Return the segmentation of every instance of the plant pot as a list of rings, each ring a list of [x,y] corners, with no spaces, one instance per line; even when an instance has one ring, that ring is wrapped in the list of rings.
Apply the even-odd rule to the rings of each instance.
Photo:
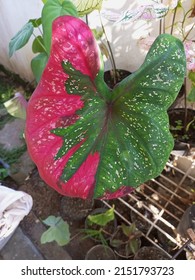
[[[108,246],[100,245],[96,245],[89,250],[86,255],[85,260],[115,260],[116,258],[114,251],[109,247]]]
[[[112,89],[113,89],[115,85],[131,74],[132,73],[126,70],[118,69],[116,69],[116,81],[114,78],[114,72],[113,70],[109,70],[104,72],[104,79],[107,85]]]
[[[64,196],[61,201],[61,206],[60,213],[63,219],[69,219],[75,221],[79,221],[85,219],[86,217],[92,209],[94,204],[94,200],[90,199],[86,199],[86,200],[80,198],[68,197]]]
[[[92,236],[94,235],[87,234],[93,241],[106,243],[110,238],[115,231],[117,226],[117,220],[115,219],[109,222],[104,226],[101,226],[97,224],[91,223],[88,218],[86,218],[85,223],[85,228],[86,234],[89,230],[93,230],[98,231],[100,230],[103,238],[103,240],[97,236]],[[90,212],[90,215],[94,215],[101,214],[107,211],[109,209],[105,208],[97,208]]]
[[[112,246],[115,253],[117,255],[121,258],[124,259],[128,259],[132,258],[137,251],[138,251],[141,246],[141,241],[140,237],[133,238],[131,239],[123,233],[122,227],[120,226],[118,226],[115,232],[111,238],[110,241],[110,245]],[[131,241],[131,245],[130,243]]]
[[[162,246],[161,247],[166,251],[170,253],[171,252],[175,250],[177,246],[176,243],[172,242],[167,236],[160,231],[157,231],[158,238],[159,242]],[[158,227],[160,227],[165,232],[175,239],[176,239],[176,235],[174,231],[169,227],[161,221],[158,221],[157,223]],[[169,221],[173,225],[175,220],[173,218],[173,222],[170,221],[170,218]]]
[[[134,260],[168,260],[170,259],[169,256],[160,249],[156,247],[152,246],[145,246],[141,248],[140,248],[136,254],[135,253]]]
[[[193,229],[191,230],[195,231],[195,204],[189,206],[184,213],[181,218],[179,223],[177,227],[177,231],[181,236],[182,237],[187,239],[189,238],[188,229]]]
[[[175,145],[174,149],[179,149],[178,146],[179,145],[181,146],[180,142],[185,143],[187,143],[193,146],[195,146],[195,110],[188,108],[185,112],[185,108],[174,108],[176,109],[171,109],[168,111],[170,126],[170,130],[175,140]]]

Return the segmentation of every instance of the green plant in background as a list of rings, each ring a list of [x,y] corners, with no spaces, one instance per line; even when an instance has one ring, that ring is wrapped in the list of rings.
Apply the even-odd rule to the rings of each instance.
[[[9,169],[8,171],[9,165],[5,164],[3,160],[0,159],[0,180],[2,180],[6,178],[9,174]]]
[[[176,130],[176,131],[180,130],[178,131],[182,130],[183,127],[182,120],[176,120],[175,122],[175,126],[170,126],[171,131],[172,130]]]
[[[184,44],[187,62],[187,71],[186,75],[192,83],[192,86],[189,93],[188,92],[187,100],[191,102],[195,102],[195,51],[194,32],[195,22],[194,24],[195,10],[195,4],[194,0],[190,1],[186,1],[178,0],[153,0],[148,3],[144,4],[140,3],[136,9],[126,10],[121,13],[120,12],[113,14],[109,11],[104,11],[104,15],[107,19],[121,24],[131,22],[135,22],[139,20],[144,20],[148,22],[159,20],[159,34],[163,34],[167,33],[173,35],[178,38],[182,40],[183,44]],[[156,38],[149,36],[145,38],[141,38],[141,43],[147,51],[155,39]]]
[[[11,150],[5,150],[0,144],[0,156],[3,161],[9,165],[11,165],[13,163],[17,162],[18,158],[26,151],[26,144],[24,144],[24,145],[18,148],[15,148]]]
[[[138,250],[140,246],[140,242],[141,232],[136,228],[135,223],[133,223],[130,225],[126,225],[122,223],[117,229],[112,238],[111,237],[110,245],[116,249],[123,248],[124,253],[123,253],[126,258],[132,254],[135,254]]]
[[[107,227],[109,223],[114,221],[115,220],[114,205],[113,207],[101,213],[88,215],[86,221],[86,227],[84,231],[84,232],[86,235],[86,237],[90,237],[101,242],[102,244],[107,245],[107,241],[105,236],[110,237],[111,235],[111,233],[107,231]]]
[[[150,23],[159,20],[159,34],[170,34],[181,40],[184,46],[186,58],[186,71],[184,83],[184,90],[182,94],[184,105],[185,110],[183,135],[182,137],[184,141],[188,138],[187,134],[188,122],[187,124],[188,114],[188,102],[195,102],[195,44],[194,40],[195,36],[194,29],[195,25],[194,21],[195,15],[195,0],[188,1],[176,0],[153,0],[148,3],[144,4],[140,3],[137,9],[127,10],[122,13],[115,14],[107,17],[107,18],[119,23],[135,22],[139,20],[144,20]],[[147,51],[149,50],[156,37],[153,37],[147,34],[145,38],[140,38],[139,42],[141,47]],[[104,13],[105,17],[108,12],[109,16],[109,10]],[[190,89],[187,88],[191,83]]]
[[[14,120],[13,116],[12,116],[6,112],[4,105],[7,102],[9,102],[10,98],[13,97],[15,88],[17,83],[15,79],[16,79],[15,75],[10,73],[7,71],[4,72],[4,68],[2,67],[1,66],[0,71],[6,75],[2,75],[0,82],[0,129],[1,131],[5,125],[5,124]],[[24,145],[20,147],[9,150],[5,149],[3,145],[0,144],[0,180],[4,180],[10,173],[10,165],[17,162],[21,155],[26,151],[26,146],[24,142]],[[3,134],[2,130],[1,133],[2,134]]]
[[[88,218],[87,216],[89,226],[93,224],[97,225],[100,228],[96,230],[90,229],[86,229],[80,232],[71,238],[70,230],[69,228],[69,224],[60,217],[56,217],[51,215],[44,220],[43,221],[44,224],[49,227],[41,236],[41,243],[44,244],[49,242],[56,241],[59,246],[63,246],[68,244],[74,237],[82,232],[84,232],[87,236],[88,237],[93,237],[99,240],[104,244],[106,244],[106,241],[103,234],[105,231],[104,229],[106,225],[110,222],[114,220],[115,216],[114,215],[114,207],[113,207],[100,214],[88,215]]]
[[[113,221],[115,217],[114,212],[114,207],[111,208],[102,213],[90,215],[88,215],[88,219],[92,224],[96,224],[102,226],[104,226],[108,224],[108,222]]]
[[[2,107],[1,105],[12,97],[13,93],[13,88],[8,85],[5,86],[0,83],[0,107]]]
[[[195,102],[195,53],[194,32],[195,22],[194,24],[195,12],[195,2],[191,1],[191,6],[187,10],[184,1],[178,0],[173,0],[175,1],[170,1],[170,5],[167,13],[164,17],[162,23],[163,24],[162,31],[164,33],[170,32],[170,34],[180,38],[184,44],[187,63],[187,70],[186,77],[191,81],[192,85],[189,92],[184,91],[185,97],[185,102],[189,101],[190,102]],[[171,24],[165,28],[166,23],[168,17],[172,19]],[[190,4],[189,0],[188,5]]]
[[[0,180],[2,180],[6,178],[10,173],[10,165],[17,163],[18,160],[23,154],[26,150],[26,146],[24,143],[24,145],[18,148],[15,148],[11,150],[6,150],[1,144],[0,147]],[[14,173],[14,170],[12,170],[12,173]]]
[[[15,119],[11,116],[12,115],[6,114],[2,116],[0,116],[0,131],[8,121],[11,121]],[[3,109],[3,104],[2,107]],[[1,105],[0,107],[1,109]]]
[[[68,223],[61,218],[61,217],[50,216],[44,220],[43,221],[44,224],[49,227],[41,236],[41,243],[44,244],[49,242],[56,241],[59,246],[63,246],[68,244],[70,241],[70,234],[69,227]]]
[[[182,120],[176,120],[175,122],[175,126],[171,126],[171,130],[182,130],[184,127],[182,123]],[[194,127],[195,117],[187,124],[186,129],[186,131],[188,131],[192,125],[192,127]]]
[[[32,35],[34,38],[32,45],[32,49],[33,53],[38,54],[31,60],[31,67],[35,78],[37,83],[39,82],[40,78],[48,60],[50,54],[51,42],[52,24],[53,20],[60,16],[65,15],[71,15],[77,17],[82,17],[94,10],[101,10],[101,5],[103,0],[98,0],[94,1],[90,0],[55,0],[42,0],[43,4],[44,4],[40,18],[30,19],[21,29],[11,40],[9,44],[9,56],[11,57],[14,53],[16,51],[20,49],[28,43],[28,42]],[[36,35],[36,31],[38,30],[39,35]]]
[[[2,76],[0,82],[0,109],[4,108],[4,102],[8,101],[12,96],[13,98],[13,86],[11,85],[10,84],[4,76]],[[0,126],[1,128],[1,123],[3,120],[0,114]],[[3,73],[4,68],[1,69],[1,67],[0,67],[0,71]]]
[[[32,35],[35,37],[32,46],[32,51],[37,55],[32,59],[31,63],[31,67],[36,80],[38,82],[46,65],[50,53],[51,41],[52,23],[54,19],[60,16],[65,15],[71,15],[78,16],[77,11],[74,5],[71,1],[67,0],[50,0],[46,1],[42,1],[45,3],[43,7],[41,17],[37,19],[30,19],[22,28],[11,40],[9,44],[9,56],[12,56],[16,50],[18,50],[27,44]],[[38,35],[35,34],[35,29],[38,29],[40,34]]]
[[[175,125],[170,125],[170,130],[172,134],[175,139],[179,139],[177,138],[179,137],[183,140],[188,140],[189,138],[188,133],[190,129],[190,128],[195,129],[195,117],[185,125],[184,126],[184,122],[181,120],[180,119],[175,121]],[[179,132],[179,135],[178,134]]]
[[[190,127],[194,127],[192,128],[195,129],[195,117],[187,124],[186,129],[186,131],[189,131]]]
[[[195,73],[194,71],[190,71],[188,75],[188,78],[191,80],[192,84],[190,91],[187,97],[187,100],[190,102],[195,102]]]

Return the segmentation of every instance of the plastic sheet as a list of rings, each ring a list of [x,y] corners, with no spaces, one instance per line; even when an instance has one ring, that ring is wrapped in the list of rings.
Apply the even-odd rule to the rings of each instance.
[[[4,186],[0,185],[0,250],[2,249],[14,232],[23,218],[27,215],[28,215],[32,207],[33,203],[32,197],[28,194],[24,192],[11,189]]]

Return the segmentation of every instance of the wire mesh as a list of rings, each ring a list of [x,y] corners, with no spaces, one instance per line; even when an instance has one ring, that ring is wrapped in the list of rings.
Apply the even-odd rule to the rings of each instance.
[[[187,171],[184,171],[177,166],[174,160],[172,161],[168,161],[164,170],[158,177],[147,182],[138,187],[135,191],[122,198],[115,199],[110,201],[103,201],[106,206],[111,207],[114,203],[115,207],[115,214],[124,222],[129,225],[134,222],[138,230],[140,230],[145,243],[159,248],[167,254],[169,258],[174,259],[179,255],[183,259],[188,254],[195,256],[195,249],[193,244],[190,239],[183,238],[178,234],[177,227],[186,209],[195,202],[195,178],[192,174],[195,167],[194,161],[192,161]]]

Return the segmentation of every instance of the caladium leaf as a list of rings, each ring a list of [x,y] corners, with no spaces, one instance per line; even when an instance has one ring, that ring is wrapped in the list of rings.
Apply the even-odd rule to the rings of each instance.
[[[164,17],[168,11],[168,7],[161,3],[152,3],[154,4],[148,3],[144,3],[146,4],[139,5],[139,7],[135,9],[131,10],[127,10],[122,13],[118,12],[114,12],[107,10],[103,10],[102,13],[103,17],[107,18],[108,20],[120,23],[134,22],[134,21],[142,19],[143,20],[148,20],[159,19]]]
[[[124,195],[145,181],[157,176],[161,173],[173,147],[173,139],[169,130],[167,110],[175,99],[184,79],[185,71],[185,57],[183,45],[179,40],[172,36],[167,34],[160,35],[153,44],[143,64],[138,71],[127,77],[112,90],[106,85],[103,79],[103,66],[101,62],[97,44],[90,29],[82,20],[69,16],[58,17],[54,22],[51,54],[47,65],[43,73],[41,80],[29,102],[27,111],[26,134],[26,139],[29,152],[38,167],[40,175],[48,184],[64,195],[85,198],[90,197],[107,199]]]
[[[72,1],[77,9],[78,12],[80,17],[86,16],[85,15],[90,13],[95,10],[101,10],[103,0],[72,0]]]
[[[65,15],[70,15],[77,16],[77,11],[74,5],[71,1],[67,0],[47,0],[42,10],[42,17],[43,35],[44,45],[46,49],[48,54],[50,54],[51,42],[52,24],[53,20],[60,16]]]
[[[118,19],[118,22],[123,22],[123,23],[139,20],[137,19],[150,20],[162,18],[165,16],[168,10],[168,8],[164,5],[160,3],[155,3],[157,4],[148,4],[140,5],[137,9],[133,10],[129,10],[125,11],[122,17]]]

